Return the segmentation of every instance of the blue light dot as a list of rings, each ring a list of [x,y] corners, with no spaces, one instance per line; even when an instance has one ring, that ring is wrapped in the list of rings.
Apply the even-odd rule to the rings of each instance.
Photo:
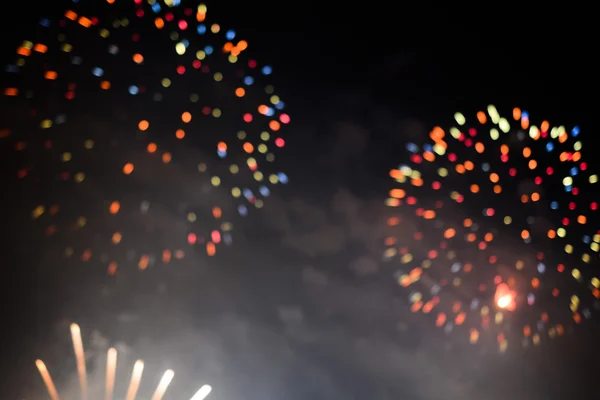
[[[46,18],[42,18],[40,21],[40,25],[44,26],[45,27],[49,27],[50,25],[50,20]]]
[[[207,29],[206,25],[202,24],[199,24],[197,28],[197,32],[202,35],[206,33]]]
[[[206,47],[205,45],[204,52],[208,55],[209,55],[213,53],[213,47],[209,45],[207,45]]]
[[[582,240],[583,240],[584,243],[589,244],[591,241],[591,237],[588,235],[584,235]]]
[[[242,192],[245,198],[248,199],[252,198],[253,196],[253,194],[251,190],[247,188],[244,188]]]
[[[229,40],[233,40],[235,38],[236,34],[236,32],[232,30],[228,30],[226,33],[226,39]]]
[[[527,111],[523,111],[522,114],[522,119],[529,119],[529,113]]]
[[[540,273],[544,273],[546,271],[546,267],[543,263],[539,263],[537,267],[538,272]]]
[[[565,190],[566,192],[570,192],[572,191],[572,187],[571,185],[567,185],[566,187],[565,185]]]
[[[285,107],[285,103],[283,101],[279,101],[279,102],[275,104],[275,108],[279,110],[281,110]]]
[[[244,84],[248,85],[249,86],[253,84],[254,83],[254,79],[252,77],[248,76],[245,76],[243,80]]]
[[[189,41],[186,39],[184,39],[180,42],[186,47],[184,48],[188,48],[189,46]]]
[[[243,216],[246,216],[247,214],[247,207],[244,205],[238,205],[237,209],[239,214]]]
[[[578,173],[579,172],[577,167],[572,167],[570,171],[571,175],[572,176],[576,176]]]
[[[275,110],[272,108],[270,107],[269,106],[265,115],[268,116],[273,116],[275,114]]]
[[[279,181],[283,184],[284,184],[288,183],[288,179],[287,175],[282,172],[281,172],[277,174]]]
[[[5,72],[13,73],[17,73],[19,71],[19,67],[16,65],[12,64],[5,66]]]
[[[103,76],[104,72],[101,68],[96,67],[92,70],[92,74],[98,77],[99,77]]]
[[[260,186],[259,191],[260,192],[262,196],[267,197],[270,195],[270,190],[265,186]]]
[[[159,13],[161,9],[160,4],[158,2],[154,2],[156,3],[152,4],[152,9],[155,13]]]
[[[552,201],[550,204],[550,208],[554,210],[557,210],[559,206],[558,207],[558,202],[556,201]]]
[[[406,145],[407,150],[412,153],[416,153],[418,150],[418,146],[414,143],[411,142]]]
[[[577,126],[573,127],[573,128],[571,132],[571,136],[576,137],[578,136],[580,132],[580,128]]]
[[[227,152],[222,150],[217,150],[217,153],[220,158],[225,158],[227,154]]]
[[[138,94],[139,90],[137,86],[133,85],[131,86],[130,86],[128,90],[131,95],[135,95]]]
[[[269,66],[264,66],[261,71],[263,75],[270,75],[272,72],[272,68]]]
[[[554,148],[554,144],[551,142],[549,142],[546,144],[546,148],[547,152],[551,152]]]
[[[490,170],[490,166],[489,163],[483,163],[482,165],[482,169],[484,172],[488,172]]]

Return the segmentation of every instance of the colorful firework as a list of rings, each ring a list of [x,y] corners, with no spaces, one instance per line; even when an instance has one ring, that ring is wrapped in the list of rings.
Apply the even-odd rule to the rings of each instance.
[[[79,379],[81,398],[86,399],[89,395],[85,353],[80,328],[77,324],[71,324],[70,328],[76,360],[77,371]],[[106,400],[112,400],[114,396],[117,364],[117,350],[114,348],[110,348],[107,353],[106,373],[104,395]],[[125,398],[128,400],[135,400],[141,381],[145,363],[141,360],[137,360],[134,365]],[[49,395],[52,400],[60,400],[59,395],[47,367],[43,361],[38,359],[35,363],[41,375]],[[151,398],[153,400],[162,400],[175,374],[171,369],[164,372]],[[191,400],[202,400],[206,398],[212,390],[211,385],[203,385],[191,398]],[[91,397],[99,398],[99,394],[94,393]]]
[[[209,19],[205,5],[181,5],[179,1],[133,1],[120,8],[109,0],[77,3],[57,21],[42,20],[37,36],[24,41],[17,51],[17,59],[7,70],[11,84],[4,89],[5,108],[12,117],[7,128],[2,130],[0,145],[16,149],[16,176],[32,214],[48,237],[57,237],[68,243],[64,253],[69,258],[101,262],[113,276],[120,262],[137,263],[140,269],[145,269],[154,263],[182,259],[191,248],[202,246],[210,257],[221,243],[230,244],[234,217],[246,215],[250,208],[261,208],[274,185],[287,182],[287,176],[276,169],[275,159],[286,143],[279,133],[291,119],[283,112],[284,104],[271,85],[262,85],[273,69],[246,56],[248,43]],[[94,14],[114,17],[100,18]]]
[[[552,128],[546,120],[538,127],[530,125],[528,113],[515,108],[512,123],[501,117],[493,105],[476,114],[479,125],[469,126],[461,113],[454,114],[458,127],[449,128],[448,134],[438,126],[430,132],[431,142],[422,146],[408,143],[410,162],[391,171],[390,175],[397,183],[390,192],[387,204],[394,214],[388,218],[385,260],[399,260],[403,266],[397,277],[400,285],[411,289],[410,296],[413,311],[435,314],[436,325],[447,331],[463,331],[472,343],[494,336],[501,351],[506,350],[510,339],[517,339],[525,345],[540,343],[543,336],[554,337],[563,334],[568,323],[591,317],[591,308],[598,308],[600,280],[596,277],[585,279],[579,264],[592,262],[600,247],[600,235],[592,222],[599,203],[590,200],[591,187],[598,179],[582,158],[578,126],[569,132],[562,126]],[[559,240],[565,254],[554,251]],[[590,291],[580,291],[581,285],[589,287]]]

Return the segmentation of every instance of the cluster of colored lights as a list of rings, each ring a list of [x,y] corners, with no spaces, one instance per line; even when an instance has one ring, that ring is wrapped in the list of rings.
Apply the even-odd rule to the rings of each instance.
[[[66,256],[87,261],[96,259],[107,265],[109,275],[115,275],[119,262],[113,256],[114,246],[126,247],[123,258],[144,270],[156,262],[183,259],[189,246],[202,246],[210,257],[221,243],[231,244],[234,215],[245,216],[251,208],[262,208],[274,185],[287,183],[287,176],[276,168],[276,160],[286,143],[280,132],[291,120],[284,111],[285,105],[271,85],[259,86],[272,72],[272,68],[247,57],[248,42],[238,39],[235,31],[222,29],[219,24],[209,22],[205,4],[192,6],[192,2],[136,0],[131,5],[131,17],[104,21],[77,10],[78,2],[57,21],[42,20],[38,40],[27,40],[17,49],[17,60],[6,68],[11,84],[4,89],[5,109],[14,110],[15,119],[0,134],[1,146],[13,146],[17,153],[16,178],[37,204],[31,204],[32,216],[43,224],[46,236],[68,235],[76,242],[65,249]],[[105,232],[108,236],[98,250],[84,240],[86,229],[90,238]],[[98,2],[97,9],[114,7],[115,1]],[[137,242],[146,242],[147,250],[129,248]],[[169,225],[162,222],[167,216],[177,220]]]
[[[582,158],[578,126],[568,132],[563,126],[553,127],[545,120],[539,127],[530,125],[529,114],[517,108],[513,110],[513,122],[501,117],[494,106],[476,114],[479,125],[470,126],[462,114],[454,114],[457,125],[446,131],[436,126],[430,133],[430,142],[420,146],[414,143],[407,144],[410,161],[389,173],[396,183],[386,200],[392,214],[388,219],[385,259],[399,261],[401,268],[397,275],[398,283],[409,290],[412,311],[436,315],[436,325],[448,332],[466,332],[470,342],[477,343],[484,337],[494,337],[501,351],[506,350],[511,338],[518,339],[525,345],[540,343],[544,336],[553,337],[563,334],[567,323],[573,321],[578,323],[591,316],[591,308],[597,308],[600,295],[600,279],[585,279],[579,264],[592,262],[600,247],[600,233],[586,227],[599,205],[588,196],[598,179]],[[559,239],[566,255],[553,251]]]

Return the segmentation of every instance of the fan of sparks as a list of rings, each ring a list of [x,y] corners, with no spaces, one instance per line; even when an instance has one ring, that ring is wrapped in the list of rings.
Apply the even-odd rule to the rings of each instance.
[[[593,190],[598,178],[583,158],[578,126],[569,131],[561,126],[551,127],[547,120],[539,126],[530,125],[529,114],[515,107],[511,121],[502,117],[494,106],[489,106],[486,112],[477,112],[475,124],[469,124],[462,113],[455,114],[456,125],[447,130],[437,127],[430,132],[430,142],[420,146],[410,142],[407,146],[409,161],[389,173],[395,182],[387,200],[391,214],[388,218],[385,259],[400,266],[397,275],[398,283],[408,290],[412,311],[433,314],[437,326],[448,332],[458,332],[472,343],[496,343],[501,351],[505,351],[510,343],[538,344],[544,339],[562,335],[571,324],[590,318],[592,309],[598,308],[600,279],[590,276],[591,267],[585,264],[597,262],[600,239],[597,221],[598,204],[594,199]]]
[[[80,328],[77,324],[71,324],[70,328],[73,345],[76,358],[76,363],[82,399],[89,398],[88,381],[86,366],[86,360]],[[105,393],[104,394],[106,400],[112,400],[115,395],[115,386],[118,354],[116,348],[110,348],[107,353]],[[144,362],[138,359],[134,364],[125,398],[127,400],[135,400],[141,383],[142,376],[144,369]],[[41,375],[51,400],[59,400],[60,398],[49,371],[45,364],[42,360],[38,359],[35,363],[37,368]],[[151,397],[152,400],[162,400],[175,374],[171,369],[165,371]],[[202,400],[206,398],[212,390],[212,386],[205,384],[191,398],[191,400]],[[91,398],[100,398],[100,394],[91,393]]]
[[[234,219],[247,214],[251,208],[262,208],[274,185],[287,183],[287,176],[276,168],[276,160],[286,143],[280,132],[291,120],[273,86],[265,83],[273,69],[246,56],[248,43],[209,19],[206,5],[175,1],[99,1],[77,2],[56,21],[41,20],[39,30],[19,46],[15,62],[6,68],[9,84],[4,90],[3,108],[9,116],[0,134],[0,145],[16,151],[14,173],[41,236],[48,237],[50,248],[61,247],[67,258],[102,263],[113,276],[122,262],[145,269],[154,264],[181,260],[194,248],[202,248],[211,257],[221,244],[231,244]]]

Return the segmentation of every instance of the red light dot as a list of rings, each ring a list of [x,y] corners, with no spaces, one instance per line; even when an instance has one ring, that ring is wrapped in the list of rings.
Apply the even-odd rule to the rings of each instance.
[[[492,216],[495,214],[495,210],[492,208],[488,208],[486,211],[487,216],[491,217]]]
[[[580,169],[583,171],[585,171],[587,168],[587,164],[584,162],[583,161],[580,165]]]
[[[475,137],[477,133],[476,129],[474,128],[470,128],[468,131],[468,132],[471,137]]]
[[[437,182],[433,182],[432,187],[434,190],[438,190],[442,187],[441,186],[440,182],[436,181]]]
[[[506,163],[507,162],[509,158],[508,159],[508,155],[502,154],[500,158],[502,162]]]
[[[197,238],[196,234],[192,233],[189,233],[188,236],[188,243],[191,245],[195,244],[197,242]]]
[[[137,34],[133,34],[132,37],[132,41],[137,42],[140,40],[140,35],[136,33]]]
[[[593,201],[590,205],[590,209],[593,210],[597,210],[598,208],[598,203],[594,202]]]
[[[144,16],[144,11],[142,9],[138,9],[136,12],[136,16],[141,18],[142,17]]]
[[[287,124],[290,122],[290,118],[289,115],[285,114],[281,114],[279,118],[282,123]]]
[[[172,13],[168,13],[165,15],[165,19],[168,21],[173,21],[174,17]]]
[[[219,231],[215,230],[213,232],[212,230],[211,237],[212,241],[217,244],[221,242],[221,235]]]
[[[573,188],[572,190],[572,194],[574,195],[578,195],[579,193],[579,189],[577,188]]]
[[[570,202],[572,203],[569,203],[569,209],[571,210],[575,210],[576,206],[574,202]]]
[[[257,62],[254,60],[249,60],[248,65],[251,68],[255,68],[257,66]]]
[[[509,170],[509,174],[514,177],[515,176],[517,175],[517,170],[514,168],[512,168]]]
[[[192,66],[196,69],[200,68],[201,66],[201,62],[198,60],[194,60],[192,64]]]
[[[542,179],[542,178],[538,176],[539,177],[534,178],[536,179],[534,180],[536,185],[541,185],[543,180]]]
[[[554,172],[552,167],[548,167],[546,170],[547,175],[552,175]]]
[[[454,162],[458,159],[457,158],[456,154],[452,153],[451,152],[448,156],[449,161]]]
[[[281,148],[285,146],[285,142],[284,139],[280,138],[278,138],[275,140],[275,144],[276,146]]]
[[[179,66],[178,66],[176,70],[179,75],[183,75],[185,72],[185,67],[181,65]]]
[[[471,147],[473,143],[471,139],[466,139],[465,142],[465,146],[467,147]]]
[[[568,226],[569,224],[569,220],[568,218],[564,218],[562,219],[562,223],[564,226]]]
[[[186,30],[188,26],[187,22],[184,20],[180,20],[178,24],[179,28],[182,30]]]
[[[248,113],[246,113],[245,115],[244,113],[243,120],[248,123],[252,121],[253,119],[252,115]]]

